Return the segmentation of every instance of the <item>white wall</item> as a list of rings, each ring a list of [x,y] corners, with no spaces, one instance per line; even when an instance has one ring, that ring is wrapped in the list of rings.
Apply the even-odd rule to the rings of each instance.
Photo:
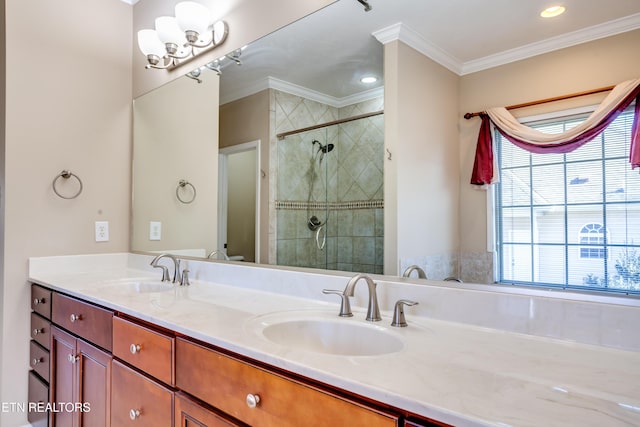
[[[6,2],[6,81],[6,119],[4,159],[0,166],[5,181],[2,187],[4,239],[2,285],[2,312],[0,402],[26,402],[29,359],[30,288],[27,279],[28,256],[126,251],[129,246],[131,93],[132,89],[131,67],[132,8],[125,3],[109,0],[22,0]],[[51,187],[52,179],[64,169],[69,169],[83,180],[84,190],[77,199],[64,200],[54,194]],[[110,242],[98,243],[94,242],[94,224],[95,220],[108,220],[110,227]],[[0,425],[15,426],[26,423],[26,414],[18,412],[0,413]]]

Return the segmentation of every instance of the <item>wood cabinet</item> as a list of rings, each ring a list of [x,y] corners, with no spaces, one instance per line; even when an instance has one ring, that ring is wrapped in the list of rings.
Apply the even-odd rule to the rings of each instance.
[[[277,427],[308,425],[333,427],[347,422],[352,427],[390,427],[399,425],[399,417],[367,407],[354,401],[347,400],[330,393],[262,369],[187,340],[176,339],[176,385],[182,390],[206,402],[237,419],[254,426]]]
[[[295,427],[307,425],[332,427],[342,425],[353,427],[423,427],[445,426],[412,415],[400,409],[385,407],[338,389],[313,382],[209,345],[197,342],[191,338],[121,314],[116,315],[108,309],[34,285],[32,307],[31,370],[29,374],[29,402],[48,402],[53,408],[48,419],[46,413],[31,413],[29,421],[38,426],[71,427],[102,427],[131,425],[161,427]]]
[[[174,385],[174,337],[121,318],[113,317],[113,355],[126,362],[166,384]]]
[[[173,391],[116,360],[113,364],[112,377],[112,386],[114,391],[111,404],[111,418],[114,426],[123,426],[132,423],[137,426],[162,427],[171,427],[173,423]]]
[[[30,330],[30,357],[29,364],[30,368],[28,384],[28,402],[37,404],[49,401],[50,346],[51,310],[51,301],[52,291],[34,284],[31,288],[31,303]],[[44,427],[48,425],[48,414],[43,411],[29,411],[27,417],[31,425]]]
[[[222,415],[193,400],[183,393],[176,393],[175,400],[175,410],[174,427],[228,427],[245,426],[242,423],[230,421]]]
[[[77,299],[57,293],[53,293],[52,298],[52,322],[59,326],[108,351],[112,350],[112,324],[113,312]]]
[[[50,400],[55,410],[51,412],[52,426],[91,427],[110,426],[111,371],[112,359],[110,354],[68,333],[53,325],[52,330],[51,361],[51,396]]]

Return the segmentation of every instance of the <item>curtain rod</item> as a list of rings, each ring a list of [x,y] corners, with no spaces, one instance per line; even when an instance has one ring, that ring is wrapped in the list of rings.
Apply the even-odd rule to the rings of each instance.
[[[558,101],[583,96],[609,91],[613,89],[615,85],[604,87],[599,88],[575,93],[554,97],[539,100],[518,104],[513,105],[505,107],[508,111],[509,110],[521,108],[538,105],[550,102]],[[463,116],[467,120],[480,115],[485,112],[475,112],[473,113],[467,113]]]
[[[325,123],[311,126],[278,134],[276,136],[278,140],[282,140],[287,136],[308,131],[348,122],[356,120],[375,116],[379,115],[384,114],[384,110],[380,110],[375,112],[354,116]]]

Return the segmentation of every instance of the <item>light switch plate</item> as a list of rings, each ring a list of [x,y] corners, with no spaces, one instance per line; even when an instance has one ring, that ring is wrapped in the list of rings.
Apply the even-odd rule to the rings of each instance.
[[[105,242],[109,241],[109,225],[108,221],[96,221],[95,224],[95,241],[98,242]]]
[[[157,241],[161,240],[161,222],[157,221],[150,221],[149,225],[149,240],[153,241]]]

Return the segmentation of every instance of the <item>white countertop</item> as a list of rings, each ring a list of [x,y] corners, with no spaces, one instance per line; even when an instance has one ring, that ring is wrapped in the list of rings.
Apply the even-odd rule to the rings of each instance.
[[[456,426],[608,426],[640,426],[640,352],[623,350],[527,335],[408,315],[408,328],[390,328],[390,313],[383,310],[383,320],[374,325],[364,320],[364,311],[354,307],[354,318],[338,318],[338,304],[193,279],[191,286],[162,292],[134,292],[127,283],[131,279],[158,279],[159,271],[130,268],[93,272],[31,271],[29,280],[159,325],[251,358],[370,398],[374,400]],[[262,319],[286,311],[326,317],[382,329],[403,341],[405,347],[398,352],[373,356],[342,356],[299,350],[270,342],[257,331]]]

